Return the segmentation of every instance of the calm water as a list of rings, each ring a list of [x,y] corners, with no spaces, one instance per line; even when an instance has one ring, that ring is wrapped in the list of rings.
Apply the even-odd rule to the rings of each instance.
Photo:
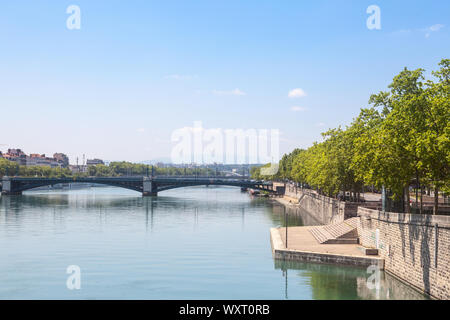
[[[368,289],[366,283],[369,276],[365,269],[298,263],[284,263],[272,260],[269,229],[283,224],[282,209],[267,199],[251,199],[237,188],[192,187],[165,191],[155,198],[143,198],[140,194],[123,189],[106,187],[77,190],[29,192],[20,197],[0,197],[0,299],[301,299],[424,299],[422,295],[382,272],[382,287],[377,291]],[[81,290],[69,290],[66,285],[67,276],[66,270],[69,265],[79,265],[81,272]],[[302,218],[290,218],[290,224],[302,225]]]

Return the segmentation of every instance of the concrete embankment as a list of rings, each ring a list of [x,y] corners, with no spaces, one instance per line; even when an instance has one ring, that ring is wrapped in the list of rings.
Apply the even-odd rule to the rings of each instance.
[[[385,270],[418,289],[438,299],[450,299],[450,216],[408,214],[385,212],[359,207],[358,212],[359,219],[357,228],[361,245],[371,248],[378,248],[379,254],[385,261]]]
[[[352,216],[356,216],[356,207],[348,203],[320,195],[311,190],[300,189],[287,186],[284,197],[293,204],[296,205],[310,214],[317,221],[321,224],[339,223]]]
[[[296,204],[294,200],[289,198],[285,196],[286,197],[282,197],[272,198],[281,205],[280,208],[284,207],[288,215],[298,217],[301,219],[303,225],[322,225],[323,223],[314,215],[302,208],[298,203]],[[283,211],[278,210],[278,214],[283,214]]]
[[[304,227],[289,227],[287,239],[288,245],[286,245],[286,228],[273,228],[270,230],[273,255],[275,259],[297,261],[320,263],[339,264],[363,267],[375,265],[382,269],[384,268],[384,260],[375,255],[367,256],[362,248],[358,243],[357,239],[334,239],[333,244],[327,244],[331,242],[326,240],[327,236],[332,239],[332,236],[326,231],[307,226],[323,226],[331,224],[336,226],[345,225],[344,221],[345,215],[345,203],[332,199],[303,191],[290,192],[287,189],[284,197],[273,198],[278,202],[284,206],[287,214],[301,217]],[[356,225],[347,229],[344,233],[348,232],[352,229],[356,235]],[[321,243],[320,238],[326,239]]]
[[[359,249],[359,244],[319,244],[306,227],[290,227],[288,230],[288,246],[286,246],[285,228],[271,228],[270,232],[271,236],[272,251],[275,259],[298,261],[318,263],[323,263],[338,264],[365,267],[372,265],[376,265],[382,270],[384,267],[384,260],[376,256],[367,256]]]
[[[305,225],[312,225],[336,223],[344,221],[345,219],[356,215],[356,208],[348,206],[347,207],[345,202],[319,195],[309,190],[300,190],[290,191],[287,187],[284,197],[280,198],[273,198],[284,205],[285,204],[289,214],[294,215],[310,216],[306,218]]]
[[[310,220],[305,225],[323,225],[325,235],[327,227],[333,230],[338,226],[349,221],[355,226],[359,244],[326,244],[334,242],[320,241],[321,235],[317,236],[311,227],[288,227],[288,247],[285,241],[285,228],[271,229],[271,239],[273,254],[276,259],[331,263],[360,266],[377,265],[392,275],[422,292],[438,299],[450,299],[450,216],[441,216],[408,214],[384,212],[359,206],[354,214],[354,207],[346,212],[346,203],[331,199],[297,192],[294,194],[287,192],[286,197],[275,199],[285,205],[288,214],[294,214],[298,212],[306,213]]]

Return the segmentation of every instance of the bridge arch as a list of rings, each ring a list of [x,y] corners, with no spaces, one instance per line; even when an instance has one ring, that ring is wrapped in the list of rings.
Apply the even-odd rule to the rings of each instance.
[[[58,184],[62,184],[65,182],[60,182],[56,183],[42,183],[30,185],[24,185],[24,186],[17,189],[16,192],[22,192],[32,190],[39,187],[52,186]],[[114,183],[108,182],[96,182],[92,184],[99,184],[107,186],[111,186],[121,188],[132,190],[138,192],[142,192],[142,187],[133,186],[129,186],[121,184]],[[74,181],[70,181],[72,182],[66,182],[72,184],[85,183],[87,182]]]
[[[275,192],[276,191],[272,190],[253,185],[246,185],[227,183],[204,183],[200,182],[198,183],[189,183],[180,185],[176,185],[158,186],[157,189],[157,193],[161,192],[174,189],[187,187],[200,186],[226,186],[239,188],[243,188],[243,187],[247,188],[254,189],[271,192]]]
[[[134,191],[141,192],[144,196],[149,195],[155,195],[159,192],[177,188],[194,186],[211,185],[226,186],[257,189],[272,192],[277,192],[277,190],[273,190],[273,185],[265,182],[245,179],[234,179],[215,177],[157,177],[153,178],[147,177],[88,177],[80,178],[76,177],[64,178],[33,178],[11,177],[4,177],[2,181],[2,194],[20,194],[25,191],[40,187],[68,183],[85,183],[100,184],[128,189]]]
[[[5,177],[2,182],[2,194],[20,194],[25,191],[31,190],[40,187],[49,186],[58,184],[75,183],[84,183],[99,184],[123,188],[139,192],[143,192],[142,179],[102,178],[21,178],[11,177],[13,178]]]

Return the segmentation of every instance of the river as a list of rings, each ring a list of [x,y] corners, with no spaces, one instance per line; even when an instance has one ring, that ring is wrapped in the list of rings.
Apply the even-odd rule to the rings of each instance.
[[[380,273],[381,285],[378,289],[367,285],[370,275],[365,269],[339,266],[274,261],[271,252],[269,228],[283,225],[284,219],[279,204],[264,198],[252,199],[238,188],[228,187],[194,187],[175,189],[160,193],[159,197],[143,197],[137,192],[111,187],[95,187],[87,189],[25,192],[22,196],[0,196],[0,299],[422,299],[426,297],[387,274]],[[70,290],[66,283],[69,276],[67,266],[78,266],[80,289]],[[289,225],[304,225],[300,216],[289,218]]]

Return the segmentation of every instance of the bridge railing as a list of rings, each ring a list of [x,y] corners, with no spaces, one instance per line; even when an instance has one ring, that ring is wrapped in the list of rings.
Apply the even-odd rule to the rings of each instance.
[[[225,176],[205,175],[200,176],[192,175],[154,175],[155,178],[191,178],[208,179],[213,178],[222,179],[241,180],[249,180],[252,178],[249,176]]]
[[[199,179],[217,179],[240,180],[251,180],[251,177],[245,176],[217,176],[209,175],[211,176],[180,175],[156,175],[152,176],[142,175],[122,175],[118,176],[78,176],[56,177],[46,177],[32,176],[28,177],[24,176],[10,176],[6,178],[19,180],[22,179],[70,179],[68,180],[75,179],[73,180],[82,179],[101,179],[108,178],[127,179],[132,179],[148,177],[159,178],[171,178],[190,179],[194,178]],[[0,177],[0,182],[2,179]]]

